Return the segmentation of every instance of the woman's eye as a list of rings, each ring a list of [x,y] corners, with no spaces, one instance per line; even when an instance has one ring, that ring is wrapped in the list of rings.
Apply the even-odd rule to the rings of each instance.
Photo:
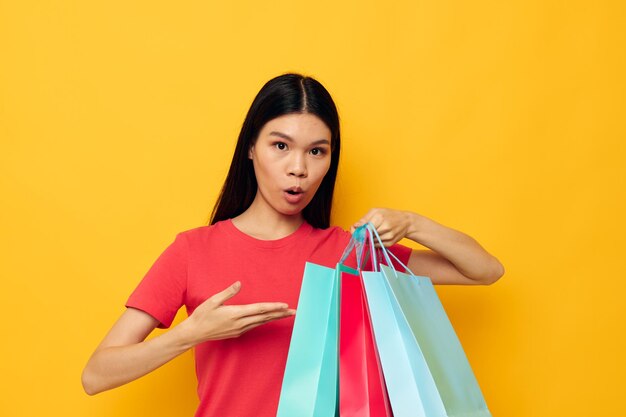
[[[279,142],[274,145],[280,150],[282,150],[286,149],[286,144],[282,142]]]
[[[322,155],[326,152],[323,149],[319,148],[313,148],[311,151],[311,153],[315,156]]]

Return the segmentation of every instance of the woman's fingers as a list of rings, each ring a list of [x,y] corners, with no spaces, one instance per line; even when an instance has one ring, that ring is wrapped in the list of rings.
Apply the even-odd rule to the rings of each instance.
[[[241,336],[244,333],[254,328],[272,321],[289,317],[295,315],[295,310],[291,309],[282,308],[278,310],[271,310],[260,305],[275,304],[279,303],[260,303],[257,305],[234,305],[220,307],[223,309],[229,309],[237,311],[236,313],[229,312],[229,316],[238,316],[242,314],[247,314],[256,310],[259,313],[237,317],[231,319],[231,324],[228,329],[217,338],[232,338]]]
[[[366,213],[361,219],[352,226],[351,233],[359,226],[368,222],[375,228],[380,237],[383,242],[384,246],[388,247],[396,243],[406,236],[409,225],[409,221],[406,212],[382,208],[373,208]],[[375,246],[380,247],[377,241]]]
[[[231,306],[236,308],[235,316],[239,318],[258,315],[264,315],[262,314],[284,311],[289,307],[286,303],[274,302],[261,302],[263,303],[258,303],[243,305]]]
[[[282,310],[269,312],[246,316],[239,319],[242,331],[246,331],[252,328],[268,322],[292,316],[295,314],[295,310],[291,309],[286,309]]]
[[[216,306],[218,306],[222,304],[229,299],[235,296],[239,291],[241,287],[241,283],[238,281],[233,284],[224,290],[220,292],[215,294],[208,299]]]
[[[388,247],[394,244],[398,241],[400,240],[398,235],[392,231],[391,230],[386,232],[380,233],[380,236],[383,243],[386,247]]]
[[[393,226],[386,218],[388,210],[384,209],[371,209],[368,213],[351,227],[351,233],[354,233],[355,229],[369,222],[375,228],[377,232],[381,237],[381,239],[386,240],[383,236],[393,232]]]

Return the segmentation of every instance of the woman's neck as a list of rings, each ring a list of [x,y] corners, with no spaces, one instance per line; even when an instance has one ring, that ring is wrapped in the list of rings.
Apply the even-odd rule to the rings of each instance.
[[[274,240],[283,238],[295,232],[302,224],[304,220],[301,212],[294,215],[286,215],[278,212],[266,203],[262,201],[258,193],[253,202],[247,210],[232,219],[233,224],[242,232],[258,239],[265,240]]]

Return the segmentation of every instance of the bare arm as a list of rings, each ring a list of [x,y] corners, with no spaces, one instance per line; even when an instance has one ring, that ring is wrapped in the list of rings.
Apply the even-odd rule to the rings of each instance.
[[[240,284],[236,283],[225,290],[213,296],[197,307],[193,314],[178,325],[163,334],[146,341],[146,337],[156,328],[159,322],[147,313],[133,308],[127,309],[117,321],[91,356],[82,374],[82,382],[85,392],[90,395],[114,388],[134,380],[158,368],[199,343],[209,340],[237,337],[247,331],[264,323],[293,315],[296,311],[289,309],[285,303],[260,303],[245,305],[221,305],[227,300],[231,298],[239,292]]]
[[[434,284],[480,284],[487,285],[496,282],[504,273],[504,268],[497,258],[490,254],[473,238],[459,231],[447,227],[416,213],[404,211],[377,208],[371,210],[360,220],[354,225],[352,230],[368,221],[372,223],[380,235],[385,246],[391,246],[403,238],[408,238],[432,250],[413,250],[407,266],[417,275],[424,275],[430,277]]]
[[[191,347],[184,340],[177,325],[168,332],[147,341],[143,341],[159,325],[159,321],[143,311],[129,308],[120,317],[91,356],[82,374],[82,384],[87,394],[92,395],[124,384],[140,377],[159,367],[187,350]]]

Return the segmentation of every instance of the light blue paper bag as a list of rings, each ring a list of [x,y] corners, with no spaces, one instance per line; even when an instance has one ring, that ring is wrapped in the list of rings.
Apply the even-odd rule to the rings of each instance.
[[[376,341],[392,407],[395,417],[491,417],[475,377],[459,341],[429,278],[415,276],[405,267],[409,274],[400,272],[387,265],[393,265],[389,257],[392,253],[385,249],[374,227],[370,223],[367,228],[372,240],[376,236],[387,264],[380,266],[380,271],[362,273]]]
[[[455,417],[459,416],[486,417],[491,416],[465,353],[429,278],[399,272],[381,264],[381,269],[412,333],[424,356],[437,387],[439,395],[445,407],[446,412],[445,416]]]
[[[394,417],[445,417],[445,409],[438,393],[436,385],[429,370],[428,366],[419,346],[415,341],[408,324],[402,318],[402,313],[390,290],[383,273],[379,272],[361,272],[365,287],[373,330]]]

